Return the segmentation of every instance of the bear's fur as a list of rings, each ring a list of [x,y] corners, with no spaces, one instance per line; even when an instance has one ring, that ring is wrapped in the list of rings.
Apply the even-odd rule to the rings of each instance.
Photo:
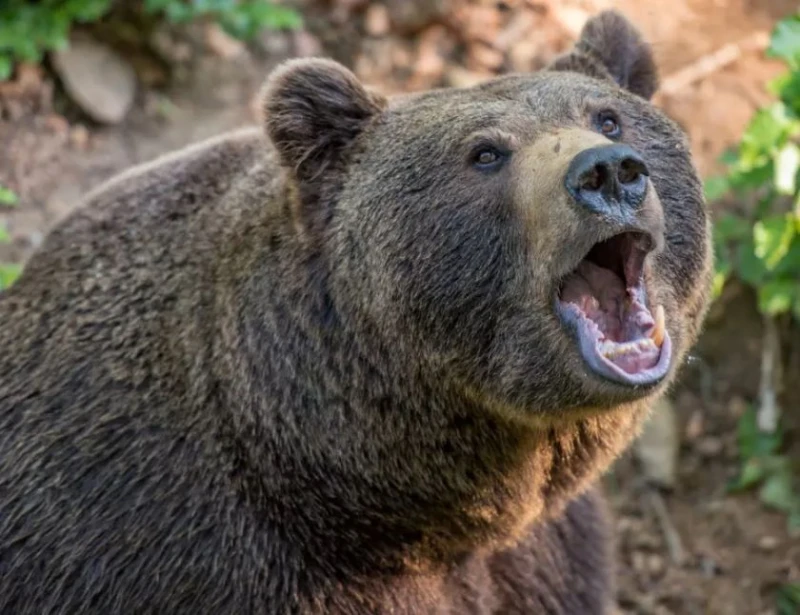
[[[194,146],[122,174],[88,196],[85,205],[54,229],[0,302],[0,613],[29,614],[152,614],[604,613],[613,601],[612,560],[602,502],[590,486],[634,435],[653,398],[662,393],[697,335],[705,312],[710,266],[708,222],[700,186],[683,133],[648,102],[657,84],[651,52],[623,16],[610,11],[591,19],[575,49],[538,74],[506,76],[473,88],[441,90],[387,99],[364,88],[348,70],[328,60],[289,61],[271,76],[264,91],[264,132],[245,130]],[[580,150],[609,140],[592,125],[593,112],[609,107],[620,118],[624,141],[640,153],[650,169],[650,193],[640,222],[663,239],[645,269],[651,297],[665,307],[674,358],[667,378],[651,387],[625,387],[590,374],[553,308],[553,290],[601,236],[600,222],[579,211],[562,187],[566,165]],[[488,141],[510,151],[505,167],[488,173],[473,167],[470,148]]]

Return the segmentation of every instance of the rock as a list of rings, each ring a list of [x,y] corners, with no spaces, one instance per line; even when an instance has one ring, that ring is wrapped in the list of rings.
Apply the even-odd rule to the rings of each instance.
[[[695,410],[692,414],[687,422],[685,430],[685,436],[687,440],[694,441],[702,435],[704,431],[704,421],[702,413],[700,410]]]
[[[56,51],[53,55],[53,65],[70,97],[92,118],[100,123],[115,124],[123,120],[133,104],[136,88],[136,77],[133,68],[122,58],[108,47],[89,39],[74,38],[67,49]]]
[[[748,408],[748,403],[741,397],[737,395],[732,397],[729,402],[728,407],[729,412],[732,417],[738,419],[742,417]]]
[[[392,63],[395,69],[404,70],[408,70],[411,66],[414,60],[412,52],[405,46],[398,45],[391,50],[391,57]]]
[[[70,142],[73,147],[81,150],[85,150],[89,143],[90,135],[86,126],[80,124],[73,127],[70,131]]]
[[[164,58],[171,63],[176,64],[188,62],[191,58],[192,52],[192,48],[188,43],[177,40],[170,28],[165,25],[160,25],[154,32],[151,37],[150,42],[155,51]]]
[[[700,570],[703,576],[707,578],[712,578],[719,575],[722,572],[719,564],[713,558],[706,556],[702,556],[699,563]]]
[[[774,536],[765,535],[759,539],[758,544],[759,549],[766,552],[770,552],[774,550],[778,545],[778,541]]]
[[[713,436],[707,436],[697,441],[697,450],[700,455],[705,458],[713,458],[718,456],[723,452],[724,444],[722,440]]]
[[[466,88],[475,86],[492,78],[492,74],[474,72],[457,66],[450,68],[445,76],[445,80],[448,86],[459,88]]]
[[[676,473],[677,459],[679,444],[677,421],[672,403],[666,398],[662,398],[656,403],[649,420],[645,423],[642,433],[635,443],[634,451],[641,464],[646,479],[651,483],[660,487],[670,488],[674,486]]]
[[[447,32],[442,26],[432,26],[420,34],[416,57],[412,69],[414,73],[410,87],[417,90],[425,89],[431,87],[442,79],[446,65],[444,50],[446,46]]]
[[[529,11],[525,11],[516,15],[508,23],[503,30],[498,33],[494,38],[492,42],[493,47],[502,51],[506,51],[535,33],[536,21],[533,13]]]
[[[293,42],[294,54],[299,57],[311,57],[321,55],[323,50],[322,45],[319,40],[306,30],[298,30],[293,33]]]
[[[510,48],[509,55],[511,70],[521,72],[525,72],[534,71],[538,66],[540,62],[540,57],[545,47],[544,42],[534,37],[532,37],[518,42]]]
[[[460,34],[461,38],[469,43],[479,41],[488,44],[493,44],[498,35],[501,24],[501,13],[497,11],[495,6],[479,6],[470,9],[461,21],[460,28]]]
[[[470,45],[468,53],[468,68],[476,70],[485,69],[493,72],[498,70],[502,67],[504,60],[504,54],[491,46],[481,43]]]
[[[256,43],[259,49],[269,57],[278,58],[289,57],[294,42],[288,32],[265,29],[256,37]],[[246,46],[242,43],[234,40],[242,46],[242,53],[246,52]]]
[[[641,551],[633,551],[631,558],[631,564],[635,571],[640,573],[645,571],[647,558],[645,553]]]
[[[390,29],[390,18],[388,10],[383,4],[373,4],[368,7],[364,17],[364,26],[367,34],[374,37],[378,37],[386,35]]]
[[[29,234],[28,238],[28,242],[31,248],[38,249],[42,244],[44,240],[44,234],[39,231],[34,231]]]
[[[61,136],[67,135],[69,131],[69,122],[62,116],[51,112],[45,119],[45,126],[51,131]]]
[[[434,23],[441,21],[448,11],[449,2],[445,0],[387,0],[386,4],[393,29],[399,34],[408,34],[416,32]]]
[[[577,39],[590,14],[586,11],[580,8],[564,6],[565,7],[555,7],[553,13],[553,18],[572,38]]]
[[[663,573],[665,568],[664,559],[660,555],[656,554],[650,554],[647,558],[646,565],[648,572],[653,576],[658,576]]]
[[[205,40],[206,44],[211,51],[222,58],[230,59],[244,54],[245,48],[243,44],[229,35],[216,23],[210,23],[205,30]]]

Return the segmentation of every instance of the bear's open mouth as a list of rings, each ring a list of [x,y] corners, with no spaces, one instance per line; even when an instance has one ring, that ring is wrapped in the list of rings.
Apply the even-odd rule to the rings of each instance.
[[[558,311],[563,321],[575,330],[581,354],[588,365],[596,374],[619,383],[632,386],[651,385],[663,379],[669,369],[671,356],[671,340],[665,325],[665,314],[662,305],[656,306],[652,313],[647,304],[647,295],[643,275],[645,258],[655,245],[655,240],[649,234],[637,232],[624,232],[594,245],[575,270],[562,281],[557,302]]]

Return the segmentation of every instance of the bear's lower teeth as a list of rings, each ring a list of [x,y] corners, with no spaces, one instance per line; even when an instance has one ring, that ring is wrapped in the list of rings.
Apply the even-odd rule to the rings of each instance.
[[[656,343],[649,338],[639,340],[620,344],[610,341],[606,341],[599,344],[600,353],[606,358],[611,359],[627,354],[638,353],[648,350],[657,349]]]

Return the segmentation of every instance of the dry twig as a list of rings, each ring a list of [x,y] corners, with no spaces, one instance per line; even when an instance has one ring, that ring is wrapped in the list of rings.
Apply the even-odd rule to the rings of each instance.
[[[681,566],[685,560],[685,550],[683,546],[681,538],[674,526],[672,522],[662,496],[656,489],[647,489],[647,499],[655,514],[666,543],[670,559],[674,565]]]
[[[759,406],[757,414],[757,426],[763,432],[772,433],[776,431],[780,416],[780,408],[778,402],[778,396],[780,391],[782,374],[782,368],[780,348],[780,337],[777,323],[774,317],[764,316],[764,332],[761,363],[761,372],[759,398]]]

